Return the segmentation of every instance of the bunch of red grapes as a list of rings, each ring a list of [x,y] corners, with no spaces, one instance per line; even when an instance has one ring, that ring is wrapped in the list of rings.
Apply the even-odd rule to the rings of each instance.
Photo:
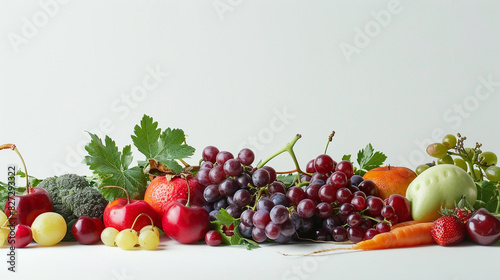
[[[288,186],[277,180],[276,171],[271,167],[253,168],[254,154],[250,149],[242,149],[235,158],[229,151],[219,151],[216,147],[208,146],[202,152],[203,162],[197,175],[198,181],[206,186],[204,196],[207,203],[205,207],[213,220],[223,207],[233,218],[239,218],[238,229],[242,236],[260,243],[269,240],[285,244],[293,240],[310,239],[327,241],[331,240],[340,242],[349,240],[355,243],[372,238],[377,234],[389,231],[391,226],[398,222],[398,217],[393,205],[388,205],[377,195],[377,187],[373,182],[355,174],[351,161],[344,160],[337,163],[329,155],[322,154],[307,163],[306,174],[302,174],[300,187],[296,185]]]

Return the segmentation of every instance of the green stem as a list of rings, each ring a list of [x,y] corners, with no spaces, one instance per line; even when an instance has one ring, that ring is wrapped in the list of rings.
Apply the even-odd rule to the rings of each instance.
[[[301,170],[297,159],[295,154],[293,150],[293,148],[296,142],[301,138],[301,134],[298,134],[293,137],[292,141],[291,141],[282,148],[265,160],[259,163],[256,167],[256,168],[260,168],[262,167],[271,160],[277,156],[285,152],[288,152],[292,158],[294,162],[297,171],[299,175],[298,174],[299,182],[300,184],[300,174],[308,174]]]

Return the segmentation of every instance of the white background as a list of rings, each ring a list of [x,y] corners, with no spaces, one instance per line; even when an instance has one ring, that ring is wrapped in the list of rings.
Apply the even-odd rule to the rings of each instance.
[[[257,1],[231,0],[187,1],[41,1],[1,1],[0,10],[0,143],[16,143],[27,162],[30,174],[40,178],[66,173],[91,174],[81,160],[85,154],[83,147],[88,141],[85,131],[111,136],[120,147],[131,143],[130,135],[144,113],[152,116],[162,128],[182,128],[188,136],[188,143],[198,149],[189,162],[197,163],[203,147],[211,145],[236,153],[243,145],[252,148],[259,159],[267,157],[299,133],[303,136],[295,148],[302,165],[323,151],[328,134],[335,129],[336,135],[328,153],[337,159],[346,154],[355,153],[369,143],[389,156],[387,163],[413,167],[432,160],[423,153],[427,144],[439,140],[446,133],[461,133],[468,136],[471,146],[478,140],[484,148],[498,153],[500,88],[500,3],[496,1],[434,1],[425,3],[409,1]],[[320,264],[307,278],[345,273],[352,279],[357,277],[332,265],[344,257],[337,256]],[[27,261],[41,257],[55,274],[60,263],[51,262],[49,256],[33,249],[20,264],[25,274],[34,265]],[[270,267],[273,262],[244,262],[247,252],[226,249],[225,255],[241,252],[242,265],[252,271]],[[395,263],[373,264],[388,273],[405,262],[393,251],[381,253]],[[270,163],[279,170],[292,169],[293,165],[288,156],[282,156]],[[20,162],[13,152],[1,151],[0,166]],[[111,268],[119,270],[121,266],[108,265],[94,274],[112,280]],[[467,279],[462,273],[447,275],[443,272],[434,279]],[[280,265],[269,274],[275,279],[284,276],[286,266]],[[142,265],[143,259],[122,259],[123,266]],[[213,264],[208,269],[201,262],[199,271],[220,269],[223,264]],[[493,267],[483,267],[481,271],[484,280]],[[210,259],[220,253],[204,248]],[[416,269],[402,266],[400,276]],[[371,263],[359,261],[355,273],[364,273],[357,269]],[[77,254],[75,249],[64,248],[64,254]],[[98,255],[89,251],[88,257],[95,259]],[[411,256],[413,251],[403,251],[403,256]],[[152,266],[145,275],[155,275]],[[136,280],[141,276],[131,269]],[[286,261],[275,255],[276,262]],[[230,275],[239,274],[235,268]]]

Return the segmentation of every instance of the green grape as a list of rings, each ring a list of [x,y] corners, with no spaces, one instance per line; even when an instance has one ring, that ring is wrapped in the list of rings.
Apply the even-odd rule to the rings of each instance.
[[[159,237],[155,232],[154,230],[146,230],[141,232],[139,236],[138,241],[141,247],[147,250],[153,250],[157,248],[160,242]]]
[[[442,142],[448,149],[453,148],[455,148],[457,143],[457,140],[455,136],[451,134],[448,134],[443,137]]]
[[[497,158],[496,154],[492,152],[486,151],[487,152],[483,152],[478,156],[478,160],[481,165],[485,166],[489,166],[496,165],[497,163]]]
[[[476,169],[474,169],[475,176],[477,180],[481,180],[482,176],[480,170]]]
[[[487,179],[491,181],[500,181],[500,167],[496,166],[491,166],[487,168],[485,172],[486,174]]]
[[[454,164],[459,167],[463,169],[465,171],[469,170],[468,169],[467,164],[463,159],[458,157],[454,159]]]
[[[418,166],[417,166],[415,171],[417,175],[419,175],[423,173],[423,172],[429,168],[430,168],[429,165],[423,164]]]
[[[134,248],[137,243],[138,245],[138,236],[136,231],[132,229],[126,229],[121,231],[116,235],[115,242],[117,246],[125,250],[130,250]]]
[[[441,143],[434,143],[432,144],[431,144],[427,147],[426,152],[432,157],[438,158],[442,158],[446,156],[448,148],[443,144]]]
[[[159,231],[157,227],[156,226],[154,227],[151,225],[146,225],[148,226],[144,226],[140,231],[139,234],[143,233],[145,231],[154,231],[157,236],[159,237]]]
[[[454,160],[453,159],[450,155],[447,155],[443,157],[438,159],[437,162],[437,163],[441,165],[442,164],[454,164]]]
[[[63,239],[66,234],[67,230],[67,225],[62,215],[54,212],[46,212],[37,216],[33,222],[31,226],[33,240],[39,244],[43,246],[52,246],[58,243]]]
[[[467,157],[472,160],[474,156],[474,152],[475,153],[473,148],[464,148]]]
[[[118,230],[112,227],[106,227],[101,233],[101,240],[105,245],[113,247],[116,246],[115,241],[115,239],[117,235],[119,232]]]

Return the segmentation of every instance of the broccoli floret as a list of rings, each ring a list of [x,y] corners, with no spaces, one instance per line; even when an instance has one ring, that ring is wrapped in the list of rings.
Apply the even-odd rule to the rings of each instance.
[[[68,226],[68,231],[71,232],[71,227],[80,216],[96,217],[102,219],[103,217],[104,208],[107,206],[108,202],[96,188],[90,185],[86,178],[75,174],[66,174],[59,177],[52,177],[45,179],[37,185],[47,190],[52,200],[53,206],[53,211],[62,215]],[[69,234],[63,239],[67,241],[73,240],[72,235]]]
[[[75,216],[79,217],[82,216],[96,217],[102,219],[104,210],[108,203],[108,202],[97,189],[89,187],[88,188],[78,189],[74,189],[71,194],[64,197],[63,199],[63,203],[70,206]]]

